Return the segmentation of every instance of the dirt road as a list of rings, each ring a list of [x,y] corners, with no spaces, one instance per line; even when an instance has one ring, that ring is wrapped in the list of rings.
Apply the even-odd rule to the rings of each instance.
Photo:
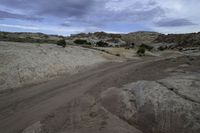
[[[167,68],[174,67],[183,62],[172,62],[168,64],[169,60],[156,58],[146,58],[146,59],[134,61],[129,61],[121,63],[108,63],[100,65],[94,68],[89,69],[72,76],[66,76],[41,84],[16,90],[17,91],[8,92],[0,94],[0,133],[15,133],[22,132],[23,129],[36,122],[39,121],[56,110],[56,109],[66,105],[68,103],[75,98],[79,97],[88,91],[92,92],[94,96],[97,95],[104,90],[110,87],[123,85],[127,83],[139,80],[151,80],[160,79],[167,76],[169,74],[164,70]]]

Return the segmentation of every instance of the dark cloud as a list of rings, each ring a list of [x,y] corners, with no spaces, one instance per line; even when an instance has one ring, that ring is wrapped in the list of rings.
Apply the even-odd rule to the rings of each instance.
[[[24,15],[11,13],[5,11],[1,11],[0,9],[0,19],[9,19],[7,18],[11,19],[15,19],[30,20],[38,21],[43,20],[41,18],[32,16],[28,16]]]
[[[131,9],[126,9],[122,11],[116,12],[105,8],[106,0],[33,0],[0,0],[1,4],[1,5],[15,9],[27,11],[32,14],[37,15],[43,16],[43,17],[47,16],[51,16],[63,18],[63,19],[67,18],[74,17],[78,20],[83,18],[83,21],[90,21],[90,23],[95,22],[93,21],[98,21],[98,25],[103,22],[110,21],[122,21],[126,20],[135,21],[143,21],[151,19],[164,13],[164,12],[160,7],[156,6],[156,2],[154,0],[150,0],[146,5],[142,3],[137,1],[134,3],[132,3]],[[156,7],[149,9],[144,9],[143,11],[144,6],[149,7],[147,6],[151,6],[153,5]],[[142,9],[140,10],[137,9]]]
[[[182,26],[197,25],[188,19],[179,19],[178,20],[179,16],[175,17],[178,19],[167,19],[172,17],[167,13],[171,10],[170,6],[163,6],[159,0],[0,0],[0,19],[10,19],[33,20],[40,20],[42,18],[45,25],[58,24],[56,25],[67,27],[88,27],[100,29],[105,29],[108,27],[112,29],[115,25],[137,25],[138,21],[139,22],[152,26],[152,22],[157,27],[167,27],[165,28],[172,27]],[[166,18],[161,20],[154,23],[154,20],[157,20],[161,18]],[[18,14],[13,11],[17,11],[24,14]],[[117,26],[115,27],[117,30]],[[184,18],[186,17],[182,16]]]
[[[95,0],[33,0],[0,0],[1,4],[2,5],[16,9],[23,10],[27,10],[30,12],[31,12],[36,15],[47,15],[59,17],[74,17],[72,16],[78,17],[82,16],[87,13],[95,2]]]
[[[68,26],[67,27],[79,25],[86,26],[103,27],[107,24],[118,23],[124,23],[122,22],[133,23],[143,21],[150,21],[158,16],[164,16],[165,12],[159,7],[154,7],[154,8],[146,10],[139,10],[141,11],[133,10],[129,10],[127,9],[123,11],[119,11],[105,10],[105,8],[97,8],[97,9],[90,12],[83,18],[71,18],[67,19],[67,23],[63,23],[60,25],[64,26]]]
[[[43,14],[56,16],[63,17],[81,17],[88,13],[90,10],[91,12],[91,10],[93,6],[92,5],[94,4],[94,0],[70,0],[68,1],[59,1],[58,3],[54,4],[50,4],[49,3],[48,8],[42,9],[39,13]]]
[[[163,9],[158,6],[151,9],[147,10],[136,11],[132,12],[129,13],[132,20],[135,21],[144,21],[151,20],[159,16],[164,16],[165,13]]]
[[[155,22],[155,25],[159,27],[178,27],[185,26],[198,25],[186,19],[167,19],[169,20],[165,19],[163,20],[161,20],[157,22]]]

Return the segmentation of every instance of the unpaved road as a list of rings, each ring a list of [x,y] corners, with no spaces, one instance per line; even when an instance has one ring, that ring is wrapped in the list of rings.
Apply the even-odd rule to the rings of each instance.
[[[179,65],[183,63],[182,61],[170,61],[166,59],[154,58],[146,58],[142,60],[133,61],[129,61],[121,63],[109,63],[103,64],[99,66],[82,72],[72,76],[67,76],[56,79],[42,84],[29,87],[25,87],[14,91],[2,93],[0,95],[0,133],[18,133],[23,131],[23,129],[36,122],[39,121],[56,110],[56,109],[66,105],[72,100],[82,95],[90,90],[94,96],[97,95],[104,90],[110,87],[123,85],[127,83],[139,80],[153,80],[160,79],[167,76],[168,72],[163,70],[168,68],[172,68]]]

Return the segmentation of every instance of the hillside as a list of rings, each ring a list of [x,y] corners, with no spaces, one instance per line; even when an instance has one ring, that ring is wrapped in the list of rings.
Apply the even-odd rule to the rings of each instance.
[[[138,32],[133,32],[125,34],[114,34],[102,32],[88,33],[89,34],[84,33],[72,35],[69,38],[72,40],[80,39],[84,39],[93,44],[94,44],[99,41],[103,41],[111,45],[112,46],[125,46],[138,45],[145,44],[153,46],[159,45],[160,46],[170,45],[174,45],[174,47],[178,45],[180,47],[190,47],[199,46],[200,44],[200,33],[196,33],[180,34],[169,34],[167,35],[156,32],[140,31]]]
[[[126,42],[121,39],[122,35],[118,34],[107,33],[103,32],[96,32],[92,33],[86,33],[74,34],[69,37],[70,40],[73,41],[78,40],[82,39],[80,40],[85,40],[90,44],[95,45],[99,42],[101,41],[107,43],[108,46],[121,46],[126,45]]]
[[[147,44],[152,43],[160,34],[161,33],[153,32],[139,31],[141,32],[134,32],[126,34],[117,34],[101,32],[87,33],[89,34],[83,33],[70,35],[72,36],[68,37],[72,40],[80,39],[84,39],[93,44],[94,44],[99,41],[103,41],[107,43],[111,46],[128,46],[133,44],[140,45],[143,43]]]
[[[200,33],[177,34],[169,34],[167,35],[156,32],[143,31],[139,31],[137,32],[133,32],[125,34],[118,34],[102,32],[86,33],[73,34],[69,36],[48,35],[47,34],[39,33],[16,33],[4,32],[0,32],[0,41],[22,42],[39,43],[55,43],[59,40],[64,38],[68,43],[68,44],[75,45],[74,41],[77,40],[85,40],[85,44],[90,44],[94,46],[96,46],[98,42],[102,42],[101,41],[106,43],[106,46],[129,46],[145,44],[158,47],[157,46],[157,45],[161,46],[163,45],[164,47],[170,45],[168,46],[175,45],[171,47],[176,47],[178,44],[178,47],[190,47],[199,46],[200,44]]]
[[[108,54],[93,50],[75,46],[69,46],[65,48],[56,45],[48,44],[21,43],[8,42],[4,42],[0,41],[0,91],[3,90],[19,87],[25,84],[29,84],[41,82],[46,81],[61,75],[66,74],[74,74],[88,67],[96,64],[105,62],[109,60],[112,60],[113,56]]]
[[[179,45],[177,46],[183,47],[198,46],[200,46],[200,31],[199,33],[195,33],[183,34],[174,34],[162,35],[162,34],[157,37],[154,41],[155,43],[159,42],[168,43],[175,43]]]
[[[23,42],[38,43],[55,43],[59,40],[65,37],[63,36],[53,35],[49,35],[41,33],[36,33],[20,32],[0,32],[0,41],[6,41],[19,42]]]
[[[161,33],[153,32],[149,32],[141,31],[139,32],[134,32],[126,34],[123,34],[122,37],[122,41],[123,39],[126,43],[130,44],[132,43],[137,45],[141,45],[142,43],[146,44],[150,44],[151,43],[156,39],[157,39],[158,36],[162,34]]]

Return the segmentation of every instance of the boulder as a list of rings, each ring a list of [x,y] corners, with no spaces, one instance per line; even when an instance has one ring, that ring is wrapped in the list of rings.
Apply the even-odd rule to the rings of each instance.
[[[156,81],[140,81],[133,83],[127,85],[121,88],[111,88],[102,93],[101,98],[101,103],[103,107],[120,118],[126,121],[133,126],[138,128],[145,133],[200,133],[200,74],[189,74],[187,75],[183,75],[175,76]]]

